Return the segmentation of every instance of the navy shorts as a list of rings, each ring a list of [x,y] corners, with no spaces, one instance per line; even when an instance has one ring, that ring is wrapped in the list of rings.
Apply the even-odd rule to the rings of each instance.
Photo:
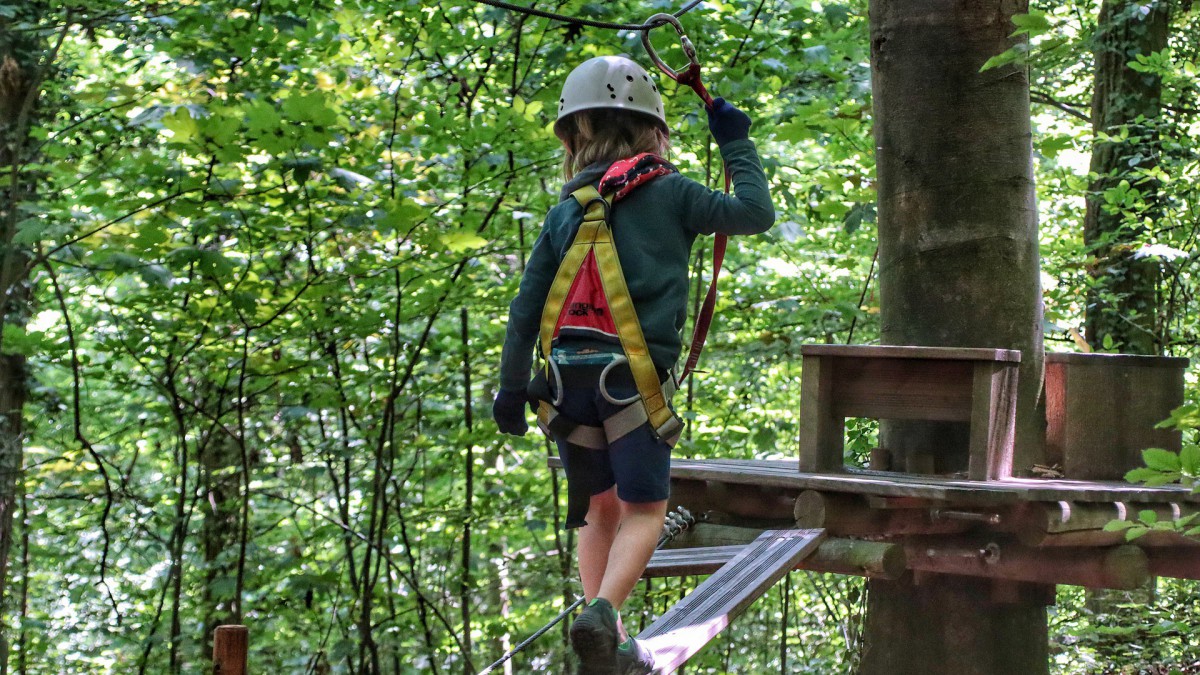
[[[656,437],[648,422],[621,438],[610,442],[607,449],[590,449],[568,444],[562,436],[554,435],[568,480],[592,495],[601,494],[616,485],[618,497],[627,503],[643,503],[667,500],[670,490],[670,445]],[[624,408],[606,401],[597,387],[564,387],[562,403],[557,406],[558,411],[570,420],[586,426],[603,426],[601,421]],[[636,388],[610,384],[607,388],[613,398],[624,399],[638,394]]]

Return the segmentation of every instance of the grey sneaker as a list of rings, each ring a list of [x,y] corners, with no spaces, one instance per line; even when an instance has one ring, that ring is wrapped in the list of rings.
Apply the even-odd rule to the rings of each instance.
[[[570,638],[572,646],[579,660],[578,675],[612,675],[617,672],[617,648],[618,636],[615,610],[609,602],[600,598],[591,601],[573,623],[570,629]]]
[[[619,646],[617,650],[617,675],[652,675],[655,671],[654,654],[641,643],[631,637],[627,644]]]

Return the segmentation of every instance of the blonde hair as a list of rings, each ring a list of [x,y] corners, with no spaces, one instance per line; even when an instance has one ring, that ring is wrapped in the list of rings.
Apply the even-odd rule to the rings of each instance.
[[[600,108],[579,111],[560,121],[556,129],[556,133],[565,146],[563,169],[564,177],[569,180],[586,167],[597,162],[612,162],[646,152],[664,156],[670,151],[669,133],[660,121],[643,114],[622,109]]]

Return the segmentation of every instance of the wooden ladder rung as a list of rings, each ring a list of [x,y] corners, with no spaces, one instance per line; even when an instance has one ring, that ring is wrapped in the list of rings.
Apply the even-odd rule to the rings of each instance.
[[[753,542],[743,547],[724,565],[637,637],[655,656],[655,673],[671,673],[693,656],[726,627],[752,603],[796,566],[798,562],[816,550],[825,534],[825,529],[767,530]]]

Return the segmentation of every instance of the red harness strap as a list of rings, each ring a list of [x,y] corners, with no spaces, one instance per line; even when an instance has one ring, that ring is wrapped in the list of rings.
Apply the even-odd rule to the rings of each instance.
[[[609,307],[609,302],[604,290],[600,272],[594,254],[589,252],[572,282],[553,334],[556,338],[565,330],[568,334],[620,343],[619,334]],[[599,182],[598,192],[603,195],[611,195],[614,204],[627,196],[638,187],[660,176],[676,172],[676,168],[664,159],[651,153],[643,153],[633,157],[615,162],[609,168]]]

